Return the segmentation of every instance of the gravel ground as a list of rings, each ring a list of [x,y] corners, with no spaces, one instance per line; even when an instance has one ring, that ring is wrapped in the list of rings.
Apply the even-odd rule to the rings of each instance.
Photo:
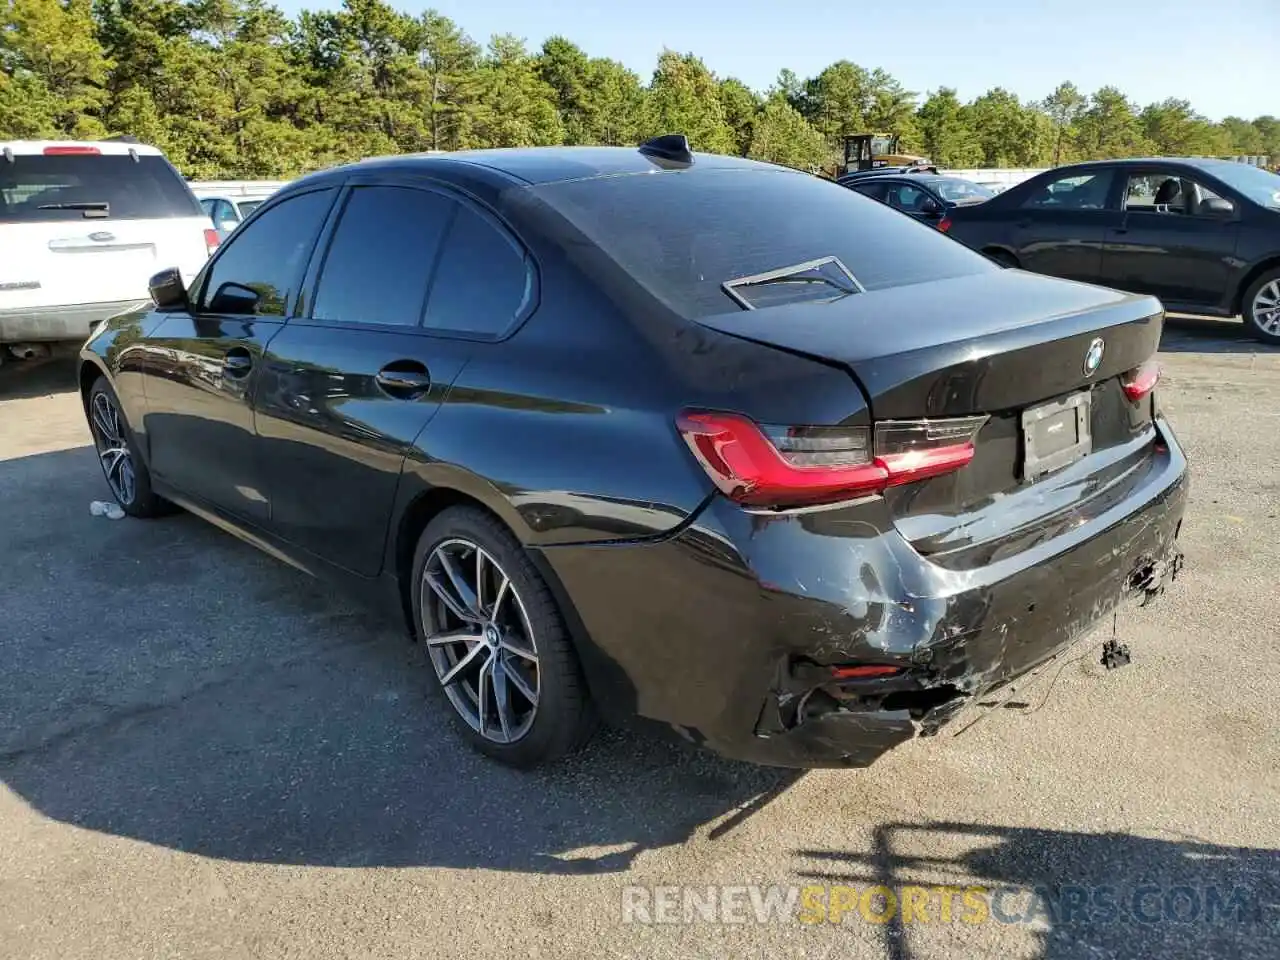
[[[1080,658],[1020,689],[1017,708],[995,711],[963,734],[909,744],[866,771],[795,774],[729,763],[646,733],[606,733],[576,760],[551,772],[521,775],[491,766],[459,746],[427,685],[428,669],[392,623],[187,515],[147,523],[90,517],[88,502],[106,496],[66,363],[0,370],[0,862],[0,958],[499,957],[944,957],[1275,957],[1280,954],[1280,686],[1274,649],[1280,633],[1280,353],[1243,338],[1238,324],[1174,319],[1166,330],[1164,401],[1195,466],[1192,501],[1182,533],[1188,566],[1165,598],[1118,620],[1135,662],[1110,674],[1097,665],[1098,635]],[[819,885],[819,904],[858,903],[841,924],[786,921],[664,923],[623,922],[624,899],[658,918],[656,885]],[[926,920],[868,922],[882,902],[857,898],[871,886],[940,885],[988,888],[989,917],[956,907],[947,918],[932,891]],[[1236,891],[1246,912],[1208,917],[1210,901]],[[1119,909],[1108,919],[1100,887],[1111,887]]]

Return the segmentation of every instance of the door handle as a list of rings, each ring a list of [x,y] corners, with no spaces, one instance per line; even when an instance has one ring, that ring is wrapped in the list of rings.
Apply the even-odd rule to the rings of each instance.
[[[236,377],[242,377],[249,373],[253,365],[252,357],[247,349],[240,347],[235,347],[228,351],[224,358],[223,367],[225,375]]]
[[[382,368],[375,376],[375,381],[381,389],[391,396],[398,399],[415,399],[425,393],[431,386],[430,376],[425,366],[415,361],[395,361]]]

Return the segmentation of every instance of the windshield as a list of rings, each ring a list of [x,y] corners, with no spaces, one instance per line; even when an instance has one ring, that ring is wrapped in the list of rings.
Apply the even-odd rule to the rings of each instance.
[[[1216,177],[1258,204],[1274,209],[1280,209],[1280,175],[1243,163],[1226,162],[1212,166],[1209,171]]]
[[[265,201],[256,199],[254,200],[243,200],[238,202],[238,207],[242,217],[246,217]]]
[[[152,219],[199,216],[202,212],[184,182],[162,157],[150,155],[134,159],[126,155],[16,155],[11,162],[0,162],[0,223],[79,220],[105,216],[114,219]]]
[[[710,316],[744,306],[729,290],[747,295],[753,306],[842,296],[850,275],[856,288],[869,291],[995,270],[988,260],[935,230],[844,187],[816,177],[788,171],[756,168],[732,170],[719,169],[569,180],[528,188],[534,204],[552,208],[650,293],[686,317]],[[818,262],[831,265],[798,277],[794,268]],[[556,238],[572,253],[581,238]],[[766,283],[744,283],[772,273],[779,280]]]
[[[993,191],[981,185],[962,179],[949,179],[932,180],[930,184],[945,200],[958,203],[979,201],[988,199],[995,195]]]

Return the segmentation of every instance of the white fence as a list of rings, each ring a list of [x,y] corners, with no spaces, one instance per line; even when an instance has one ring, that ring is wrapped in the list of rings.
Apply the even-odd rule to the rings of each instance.
[[[197,196],[256,197],[272,193],[284,186],[291,181],[263,181],[190,181],[188,185]]]
[[[942,174],[957,177],[988,186],[1001,191],[1022,182],[1042,172],[1048,168],[1036,168],[1014,169],[959,169],[939,170]]]

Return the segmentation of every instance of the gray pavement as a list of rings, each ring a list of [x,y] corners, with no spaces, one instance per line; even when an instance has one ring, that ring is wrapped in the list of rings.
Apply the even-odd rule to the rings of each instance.
[[[609,732],[566,766],[523,775],[492,766],[460,746],[428,684],[429,670],[395,624],[188,515],[147,522],[90,517],[88,502],[106,496],[66,362],[0,371],[0,958],[36,958],[647,957],[1274,957],[1280,954],[1280,681],[1275,648],[1280,632],[1280,353],[1244,338],[1238,324],[1172,319],[1164,335],[1164,402],[1195,466],[1192,501],[1182,533],[1188,566],[1166,597],[1118,621],[1135,662],[1110,674],[1097,665],[1095,643],[961,735],[912,743],[865,771],[795,774],[729,763],[650,734]],[[808,906],[857,903],[842,923],[757,922],[623,923],[624,896],[657,909],[651,886],[677,884],[704,895],[707,885],[813,885]],[[938,885],[988,888],[989,916],[957,908],[946,920],[933,890],[926,920],[869,922],[882,903],[858,898],[871,886]],[[1209,901],[1235,892],[1248,909],[1209,918]],[[1112,887],[1120,912],[1108,922],[1101,887]]]

